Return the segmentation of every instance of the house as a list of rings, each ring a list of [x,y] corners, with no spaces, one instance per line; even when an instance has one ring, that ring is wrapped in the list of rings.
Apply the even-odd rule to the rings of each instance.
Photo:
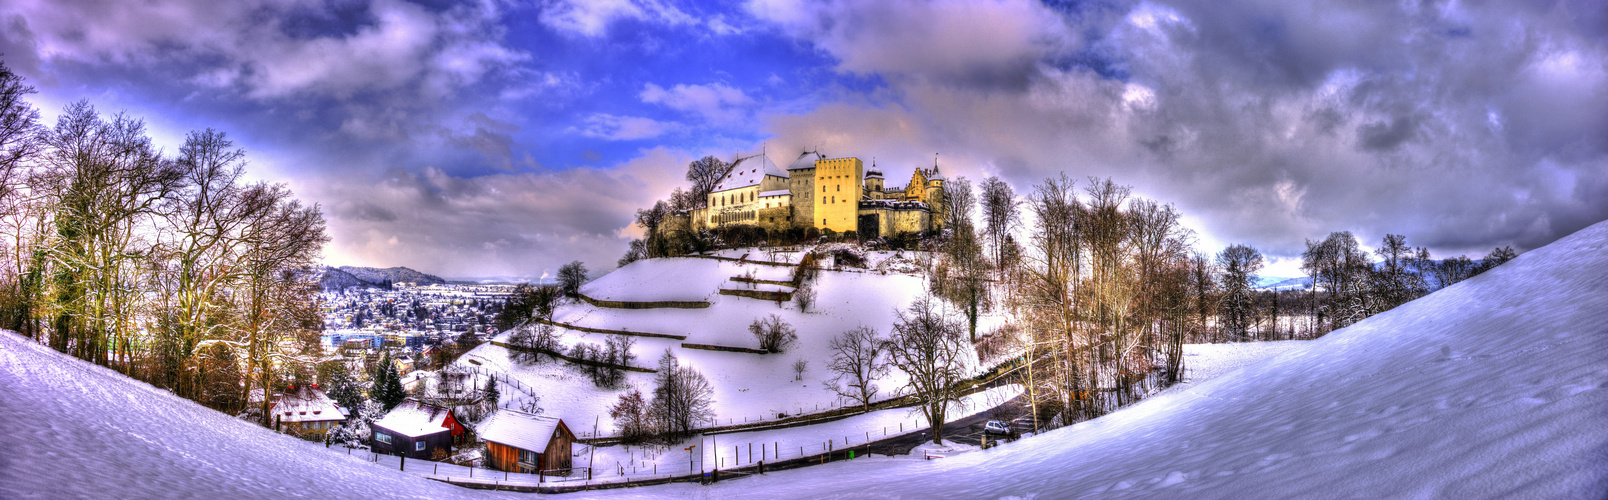
[[[420,402],[410,398],[399,404],[383,417],[372,424],[371,449],[378,454],[404,455],[410,458],[425,459],[440,458],[451,454],[454,440],[466,430],[448,409]]]
[[[340,425],[346,418],[345,412],[315,384],[307,386],[292,386],[286,394],[276,394],[273,402],[270,407],[270,415],[281,431],[309,438],[322,438],[330,430]]]
[[[477,427],[478,436],[487,443],[487,466],[496,470],[525,473],[538,472],[550,475],[565,475],[571,467],[572,451],[575,436],[561,419],[537,415],[510,409],[499,409]]]

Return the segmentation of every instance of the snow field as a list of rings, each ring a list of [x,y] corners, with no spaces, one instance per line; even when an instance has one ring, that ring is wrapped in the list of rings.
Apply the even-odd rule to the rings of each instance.
[[[294,497],[355,498],[384,497],[430,499],[511,497],[504,493],[466,490],[367,462],[365,458],[287,436],[230,417],[151,386],[57,352],[11,332],[0,332],[0,419],[14,443],[0,458],[0,498],[277,498]]]
[[[555,313],[556,322],[591,328],[686,335],[686,343],[753,348],[760,346],[747,328],[755,320],[775,313],[796,329],[799,340],[784,353],[765,355],[683,348],[678,340],[637,336],[634,351],[637,366],[654,368],[667,347],[676,355],[682,365],[694,367],[712,382],[717,425],[777,419],[779,414],[795,415],[831,409],[848,404],[826,387],[831,339],[844,331],[866,324],[887,335],[896,318],[895,311],[905,308],[924,290],[921,278],[902,274],[822,272],[816,286],[819,293],[816,306],[809,312],[801,312],[790,302],[778,307],[774,302],[716,294],[708,298],[712,307],[700,309],[615,309],[594,307],[585,303],[568,303]],[[606,410],[623,391],[597,390],[573,368],[550,367],[537,369],[510,366],[505,349],[485,344],[469,355],[494,359],[482,361],[506,370],[527,385],[545,388],[553,397],[544,396],[542,406],[555,414],[577,418],[603,414],[599,430],[606,435],[614,431]],[[581,341],[601,346],[608,335],[560,328],[560,343],[567,349]],[[632,270],[630,279],[660,287],[680,286],[675,281],[650,277],[661,265]],[[905,375],[894,370],[880,382],[878,401],[892,396],[890,391],[906,383]],[[649,393],[653,386],[651,374],[630,373],[627,382]],[[720,262],[729,276],[746,269],[782,269]],[[791,364],[802,357],[809,365],[802,381],[795,381]],[[673,259],[678,265],[697,261],[696,267],[718,262],[707,259]],[[613,272],[593,282],[610,288]],[[976,370],[977,360],[969,349],[968,369]],[[555,372],[568,370],[568,376],[561,377]]]
[[[649,478],[723,468],[744,467],[763,461],[770,463],[802,457],[819,456],[831,450],[860,445],[893,436],[924,431],[931,427],[916,408],[897,408],[870,412],[824,423],[789,428],[695,436],[682,442],[666,446],[609,446],[596,448],[594,480],[613,481],[645,480]],[[963,405],[950,406],[945,422],[967,417],[1003,403],[1021,394],[1021,385],[1008,385],[965,396]],[[586,460],[586,452],[581,452],[580,459]]]
[[[786,471],[703,487],[671,485],[638,490],[599,492],[604,497],[687,496],[790,498],[1405,498],[1600,498],[1608,488],[1608,370],[1608,225],[1605,221],[1522,256],[1498,268],[1262,361],[1149,399],[1106,416],[1004,446],[932,462],[872,461],[850,469],[831,466]]]

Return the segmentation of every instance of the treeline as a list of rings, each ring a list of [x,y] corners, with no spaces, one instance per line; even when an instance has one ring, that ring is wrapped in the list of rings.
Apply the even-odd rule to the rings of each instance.
[[[980,353],[1023,352],[1030,362],[1024,373],[1034,415],[1061,415],[1070,421],[1097,417],[1182,380],[1184,343],[1314,338],[1490,269],[1515,256],[1510,247],[1499,248],[1480,262],[1463,257],[1435,261],[1424,248],[1409,248],[1403,235],[1387,235],[1377,251],[1377,264],[1349,232],[1335,232],[1322,241],[1308,241],[1303,264],[1316,286],[1300,290],[1270,291],[1256,287],[1265,258],[1249,245],[1232,245],[1213,256],[1195,250],[1194,234],[1180,223],[1181,215],[1172,205],[1133,196],[1129,187],[1092,177],[1081,185],[1064,175],[1044,180],[1021,198],[1002,180],[989,176],[976,191],[964,177],[947,185],[950,226],[937,246],[941,252],[928,269],[930,290],[959,310]],[[1001,307],[1009,322],[994,335],[978,339],[977,318]],[[1031,224],[1022,224],[1023,214],[1031,214]],[[1299,329],[1293,318],[1308,318]]]
[[[105,117],[85,100],[66,106],[54,127],[40,124],[38,111],[25,99],[35,90],[0,62],[0,228],[4,228],[0,282],[0,324],[73,356],[110,368],[228,413],[243,411],[253,390],[273,390],[294,379],[311,380],[322,319],[315,300],[318,286],[313,267],[327,238],[319,207],[301,204],[283,184],[245,181],[246,155],[222,133],[211,129],[190,133],[175,155],[154,146],[142,120],[121,113]]]

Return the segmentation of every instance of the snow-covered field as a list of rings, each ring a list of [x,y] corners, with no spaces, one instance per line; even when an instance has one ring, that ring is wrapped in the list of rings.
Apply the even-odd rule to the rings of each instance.
[[[82,362],[9,332],[0,332],[0,421],[9,444],[0,455],[0,498],[235,499],[305,498],[482,498],[506,494],[467,490],[376,465],[314,443],[299,440],[226,416],[110,370]]]
[[[1101,497],[1230,498],[1602,498],[1608,486],[1608,318],[1608,225],[1605,221],[1522,256],[1494,270],[1263,361],[1177,391],[1171,391],[1099,419],[1052,431],[1014,444],[930,462],[888,460],[838,463],[703,486],[675,485],[597,492],[606,497],[874,498],[1068,498]]]
[[[884,458],[847,461],[700,486],[683,484],[587,492],[584,497],[899,498],[1068,498],[1091,497],[1236,498],[1602,498],[1608,483],[1608,262],[1608,223],[1600,223],[1546,247],[1532,251],[1490,272],[1267,359],[1165,393],[1110,415],[1003,446],[930,461]],[[0,457],[0,496],[7,498],[231,498],[340,497],[484,498],[503,494],[436,483],[241,422],[6,332],[0,334],[0,420],[11,445]],[[1203,352],[1197,368],[1222,365]]]
[[[719,425],[777,419],[779,414],[796,415],[846,405],[824,382],[832,376],[826,368],[831,358],[830,339],[845,331],[865,325],[887,335],[896,319],[896,311],[904,308],[925,291],[921,277],[896,273],[822,271],[816,284],[817,302],[808,312],[801,312],[796,305],[713,293],[705,296],[712,306],[698,309],[626,309],[598,308],[583,302],[567,303],[554,314],[557,322],[586,328],[683,335],[685,340],[636,337],[634,365],[652,368],[667,348],[685,365],[694,367],[709,379],[714,389],[715,411]],[[574,370],[550,362],[529,366],[510,362],[505,348],[486,344],[467,354],[458,364],[476,363],[478,368],[508,373],[525,385],[539,388],[542,408],[573,423],[578,433],[589,434],[594,424],[606,435],[614,431],[606,410],[623,391],[598,389]],[[686,285],[676,279],[692,268],[729,278],[752,271],[762,280],[767,270],[786,269],[703,259],[687,258],[639,261],[587,284],[602,289],[623,289],[629,286],[656,289],[676,289]],[[748,328],[753,321],[776,314],[797,330],[798,341],[783,354],[759,354],[684,348],[682,343],[751,348],[760,346]],[[580,342],[602,345],[608,335],[560,328],[560,342],[566,349]],[[878,399],[891,398],[890,390],[905,383],[905,377],[896,370],[878,384],[883,390]],[[627,382],[648,392],[652,387],[652,374],[630,373]],[[795,380],[792,364],[800,358],[809,364],[802,380]],[[670,291],[643,291],[637,297],[671,297]],[[975,353],[968,349],[967,367],[976,369]]]

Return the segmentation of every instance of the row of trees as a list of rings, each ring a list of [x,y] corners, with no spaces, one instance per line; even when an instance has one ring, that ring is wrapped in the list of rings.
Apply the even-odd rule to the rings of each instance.
[[[38,124],[38,112],[24,99],[34,91],[0,62],[0,227],[4,227],[4,264],[0,268],[0,325],[23,333],[58,350],[138,378],[225,411],[240,411],[252,389],[275,389],[292,375],[312,375],[308,350],[316,347],[322,322],[314,300],[317,285],[313,267],[327,236],[319,207],[301,204],[283,184],[245,181],[246,155],[222,133],[211,129],[190,133],[174,156],[155,147],[141,120],[122,114],[104,116],[85,100],[66,106],[53,128]]]

